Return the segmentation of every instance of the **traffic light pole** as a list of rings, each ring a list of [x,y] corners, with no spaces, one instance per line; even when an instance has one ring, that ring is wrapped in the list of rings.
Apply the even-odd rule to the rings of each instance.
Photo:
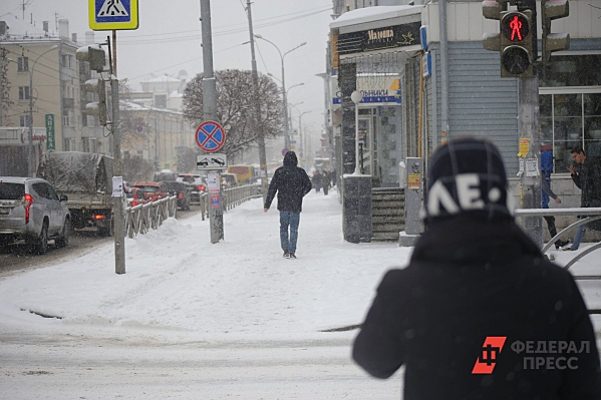
[[[535,73],[535,77],[519,78],[519,101],[518,126],[520,138],[520,208],[541,208],[541,183],[539,161],[541,139],[539,117],[539,106],[538,79]],[[536,244],[542,247],[543,241],[542,219],[538,217],[526,217],[524,221],[524,227]]]

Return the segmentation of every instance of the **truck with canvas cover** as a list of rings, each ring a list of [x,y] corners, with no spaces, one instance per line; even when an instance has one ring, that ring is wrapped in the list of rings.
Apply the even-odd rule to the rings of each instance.
[[[72,223],[73,228],[80,229],[91,227],[95,227],[99,233],[107,236],[111,234],[112,218],[112,158],[103,154],[79,152],[57,152],[48,153],[44,155],[38,169],[38,176],[42,177],[51,183],[59,193],[68,196],[67,205],[71,213]]]

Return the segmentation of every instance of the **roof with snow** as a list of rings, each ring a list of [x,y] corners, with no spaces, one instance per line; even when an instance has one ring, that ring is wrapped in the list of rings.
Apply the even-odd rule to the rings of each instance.
[[[371,22],[380,20],[419,14],[425,6],[421,5],[402,5],[400,6],[376,6],[361,8],[346,12],[332,22],[330,24],[330,28],[337,28]]]
[[[178,83],[181,81],[178,79],[170,76],[166,74],[147,80],[141,81],[142,85],[144,83],[158,83],[169,82]]]

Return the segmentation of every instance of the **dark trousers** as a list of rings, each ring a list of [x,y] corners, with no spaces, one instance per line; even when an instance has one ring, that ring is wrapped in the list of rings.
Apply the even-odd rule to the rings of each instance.
[[[551,236],[551,238],[555,236],[557,233],[557,231],[555,223],[555,217],[553,216],[544,216],[545,221],[546,221],[549,232]]]

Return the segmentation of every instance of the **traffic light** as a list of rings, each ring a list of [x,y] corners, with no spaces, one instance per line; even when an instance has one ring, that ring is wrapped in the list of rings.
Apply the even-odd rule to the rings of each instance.
[[[484,0],[482,3],[482,8],[483,16],[488,19],[500,20],[501,12],[507,10],[507,2],[505,1],[501,2],[496,0]],[[497,51],[497,52],[501,50],[500,41],[500,33],[485,33],[483,37],[483,47],[488,50]]]
[[[535,52],[536,32],[533,23],[533,14],[532,10],[525,10],[521,11],[502,11],[500,19],[501,71],[501,77],[517,77],[522,78],[534,76],[534,71],[533,64],[538,56]]]
[[[87,91],[96,93],[98,101],[91,102],[86,104],[85,109],[85,113],[96,116],[100,125],[105,126],[107,125],[107,107],[106,92],[105,81],[100,78],[98,79],[90,79],[85,82],[84,87]]]
[[[569,48],[570,41],[570,37],[568,33],[551,33],[551,20],[565,17],[569,15],[569,4],[568,0],[541,0],[542,39],[542,47],[543,45],[542,58],[544,63],[548,62],[553,51],[565,50]]]
[[[104,50],[102,49],[89,46],[84,46],[79,48],[76,52],[76,56],[77,60],[82,61],[86,61],[90,64],[90,69],[99,72],[103,72],[105,67],[106,62],[106,58]]]

